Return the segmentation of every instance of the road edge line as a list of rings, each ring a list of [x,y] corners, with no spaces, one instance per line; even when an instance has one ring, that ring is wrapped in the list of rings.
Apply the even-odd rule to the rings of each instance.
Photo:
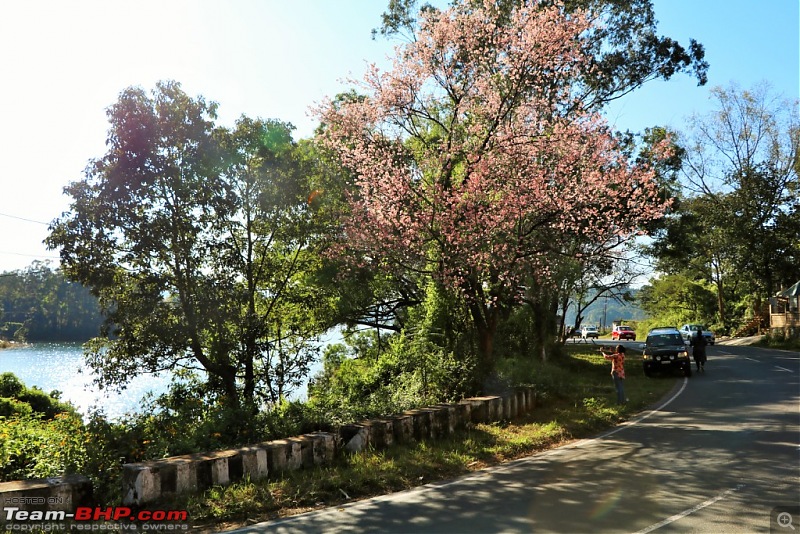
[[[693,507],[671,516],[657,523],[655,523],[636,532],[633,534],[646,534],[679,520],[719,501],[725,498],[731,494],[743,488],[745,484],[740,484],[735,487],[727,490]]]

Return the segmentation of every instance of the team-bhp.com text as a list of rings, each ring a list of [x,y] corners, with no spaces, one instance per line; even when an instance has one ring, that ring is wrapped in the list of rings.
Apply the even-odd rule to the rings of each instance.
[[[9,531],[140,531],[163,531],[188,530],[188,513],[184,510],[134,510],[128,507],[78,507],[74,513],[53,510],[43,511],[29,511],[14,507],[3,508],[4,530]]]

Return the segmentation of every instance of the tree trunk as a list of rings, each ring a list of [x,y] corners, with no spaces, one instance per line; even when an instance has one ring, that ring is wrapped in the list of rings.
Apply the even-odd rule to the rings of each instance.
[[[476,379],[479,388],[483,389],[486,380],[490,375],[494,368],[494,364],[493,343],[498,323],[497,310],[492,307],[488,307],[477,302],[476,299],[468,297],[470,313],[476,330],[479,356],[479,362]]]

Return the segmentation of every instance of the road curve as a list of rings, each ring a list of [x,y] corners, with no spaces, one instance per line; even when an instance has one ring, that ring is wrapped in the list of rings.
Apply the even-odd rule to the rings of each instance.
[[[662,405],[602,435],[453,480],[284,519],[261,523],[234,531],[240,533],[349,532],[443,533],[546,532],[594,533],[599,532],[793,532],[800,524],[800,353],[743,346],[710,346],[706,373],[681,380]]]

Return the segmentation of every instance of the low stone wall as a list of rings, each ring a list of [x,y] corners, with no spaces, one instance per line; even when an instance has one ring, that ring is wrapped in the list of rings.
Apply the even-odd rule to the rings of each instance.
[[[201,491],[216,485],[226,485],[245,478],[257,480],[289,470],[309,468],[331,462],[338,454],[358,452],[369,448],[384,449],[394,444],[443,438],[469,425],[514,419],[536,408],[536,394],[531,388],[521,388],[505,395],[469,398],[453,404],[441,404],[411,410],[385,418],[369,420],[343,426],[335,433],[318,432],[226,450],[172,457],[154,461],[127,464],[123,465],[123,506],[137,506],[154,502],[171,495]],[[80,475],[0,483],[0,504],[26,511],[73,511],[77,506],[92,506],[92,484],[87,477]]]
[[[400,443],[438,439],[472,424],[511,420],[534,409],[536,405],[535,393],[532,389],[522,388],[506,395],[469,398],[454,404],[443,404],[411,410],[397,415],[342,426],[336,434],[319,432],[228,450],[166,458],[161,460],[127,464],[123,465],[123,505],[136,506],[157,501],[164,497],[176,494],[201,491],[215,485],[226,485],[246,477],[252,480],[265,478],[283,471],[308,468],[327,463],[343,452],[358,452],[368,448],[381,449]]]

